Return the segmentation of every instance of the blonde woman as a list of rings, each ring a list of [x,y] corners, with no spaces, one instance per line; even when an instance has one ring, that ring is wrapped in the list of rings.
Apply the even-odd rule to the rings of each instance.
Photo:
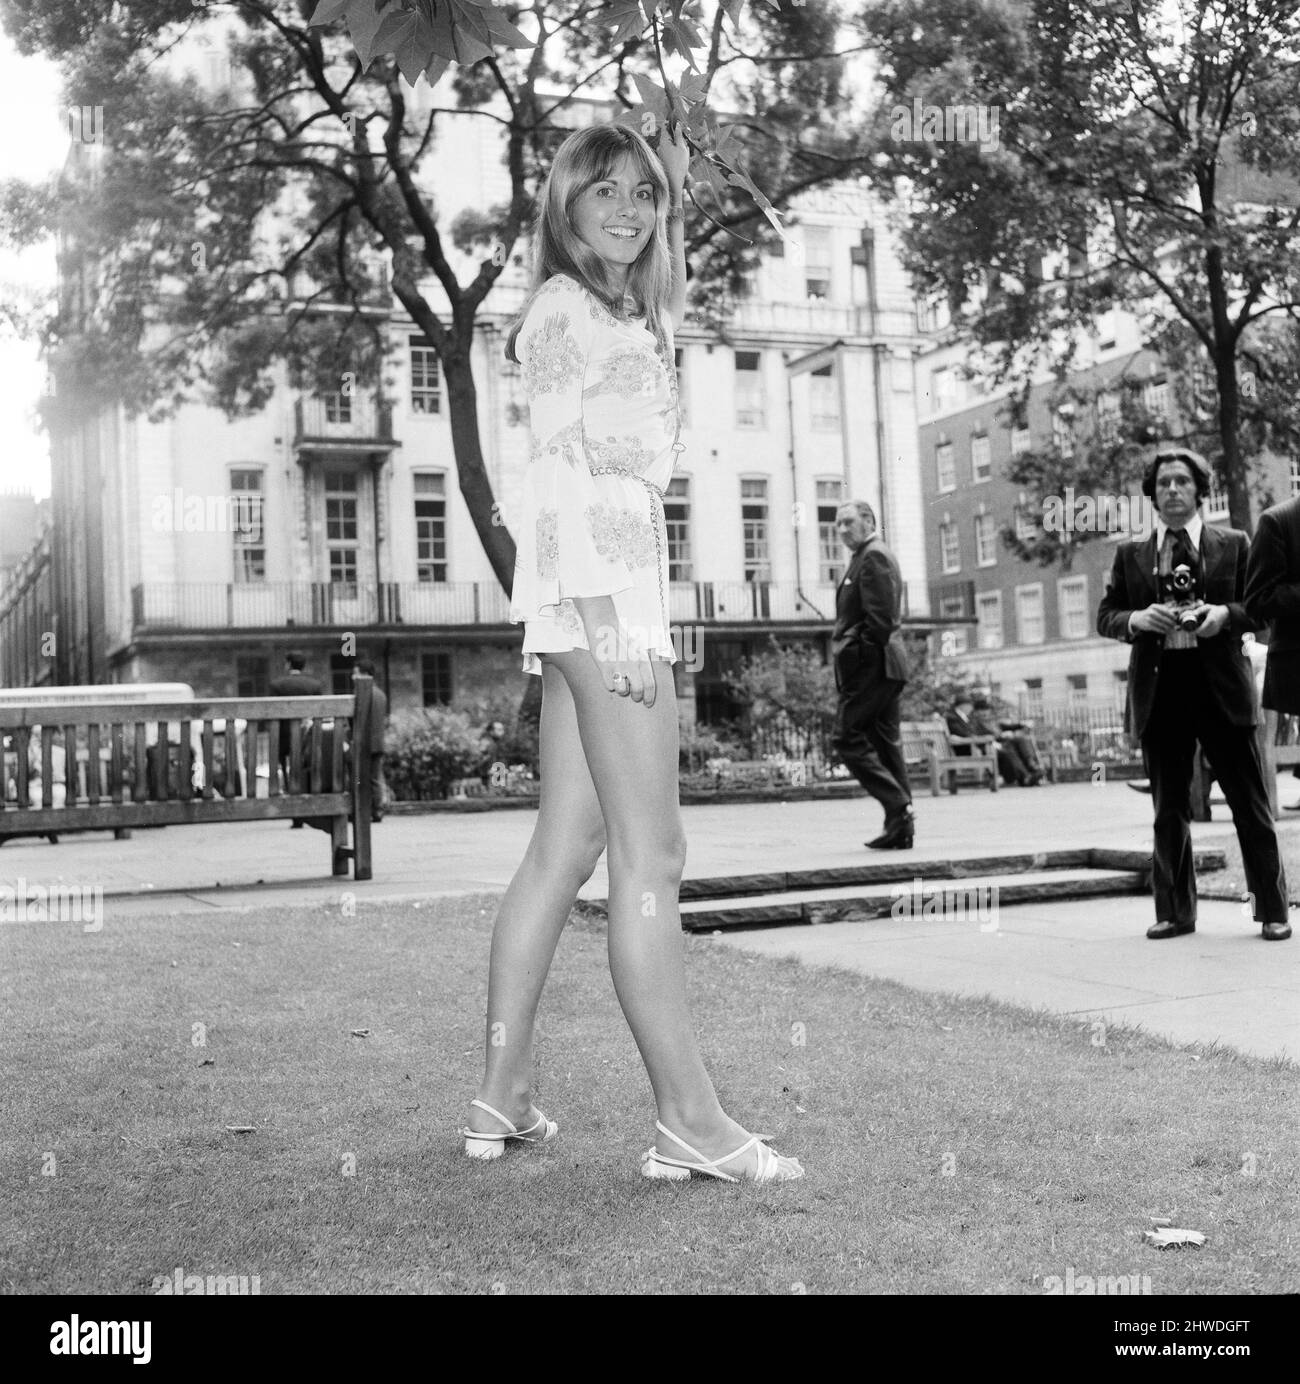
[[[520,363],[530,408],[532,445],[524,508],[515,526],[518,549],[510,619],[525,626],[523,671],[542,676],[540,808],[533,838],[499,909],[491,947],[485,1073],[464,1132],[469,1157],[496,1158],[508,1142],[543,1143],[558,1131],[531,1102],[534,1020],[554,951],[579,889],[609,848],[608,952],[616,992],[648,1071],[657,1108],[655,1145],[642,1155],[641,1172],[648,1178],[682,1180],[697,1172],[728,1181],[783,1181],[804,1175],[796,1159],[782,1158],[723,1112],[699,1053],[686,999],[678,894],[686,850],[678,797],[678,728],[667,605],[667,551],[662,497],[680,447],[672,332],[686,309],[681,197],[690,153],[680,136],[661,136],[662,165],[642,136],[616,124],[576,131],[558,151],[542,195],[535,242],[534,288],[506,349]]]

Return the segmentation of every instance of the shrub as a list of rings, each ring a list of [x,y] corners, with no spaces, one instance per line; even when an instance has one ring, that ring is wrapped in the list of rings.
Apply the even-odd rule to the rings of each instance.
[[[689,774],[703,773],[708,760],[727,758],[747,758],[742,749],[723,727],[694,724],[681,725],[679,743],[679,772]]]
[[[465,713],[441,707],[430,707],[420,711],[399,713],[391,719],[386,745],[385,775],[394,797],[407,800],[423,800],[447,797],[453,781],[479,773],[488,748],[488,740]]]

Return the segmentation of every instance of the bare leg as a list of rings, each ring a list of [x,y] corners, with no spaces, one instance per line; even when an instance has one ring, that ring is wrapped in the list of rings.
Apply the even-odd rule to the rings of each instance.
[[[592,656],[584,650],[550,656],[567,680],[573,699],[581,742],[605,824],[608,841],[610,882],[608,942],[611,971],[618,997],[648,1071],[661,1121],[707,1157],[722,1157],[744,1144],[748,1132],[724,1114],[700,1056],[687,1003],[678,893],[686,853],[678,795],[678,716],[671,670],[662,663],[655,663],[657,694],[651,707],[608,692]],[[680,1158],[682,1149],[660,1134],[656,1142],[662,1152]],[[751,1149],[744,1162],[758,1163],[759,1151]],[[734,1176],[744,1173],[743,1163],[727,1167]]]
[[[581,748],[572,694],[557,667],[543,658],[543,699],[539,737],[541,781],[538,819],[528,849],[504,897],[494,929],[490,959],[485,1074],[477,1096],[523,1129],[538,1118],[530,1102],[535,1014],[557,944],[583,882],[590,878],[606,842],[600,807]],[[471,1108],[468,1127],[483,1132],[501,1132],[501,1124],[475,1106]]]

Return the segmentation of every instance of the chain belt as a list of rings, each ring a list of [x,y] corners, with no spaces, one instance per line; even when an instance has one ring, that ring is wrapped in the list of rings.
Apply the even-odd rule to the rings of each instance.
[[[665,563],[662,535],[665,527],[663,512],[664,491],[643,476],[624,468],[606,466],[590,469],[591,475],[616,475],[635,480],[650,492],[652,499],[652,527],[656,548],[656,565],[658,578],[663,630],[668,631],[668,611],[663,574]],[[655,501],[658,501],[658,514],[654,512]]]

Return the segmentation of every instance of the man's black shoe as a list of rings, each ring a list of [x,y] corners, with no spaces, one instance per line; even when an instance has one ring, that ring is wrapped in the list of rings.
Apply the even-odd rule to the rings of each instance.
[[[1292,931],[1290,922],[1266,922],[1262,924],[1262,937],[1266,940],[1285,940],[1291,937]]]
[[[1181,923],[1170,920],[1164,920],[1154,924],[1148,929],[1146,934],[1148,938],[1159,940],[1194,933],[1195,929],[1195,922]]]
[[[912,831],[899,831],[884,834],[865,844],[870,849],[877,849],[882,850],[895,849],[904,850],[913,848],[914,838]]]
[[[909,849],[913,848],[915,821],[913,815],[909,812],[892,824],[886,823],[886,828],[882,835],[864,844],[870,849]]]
[[[1148,794],[1152,792],[1151,784],[1149,780],[1128,780],[1128,787],[1134,791],[1141,793]]]

